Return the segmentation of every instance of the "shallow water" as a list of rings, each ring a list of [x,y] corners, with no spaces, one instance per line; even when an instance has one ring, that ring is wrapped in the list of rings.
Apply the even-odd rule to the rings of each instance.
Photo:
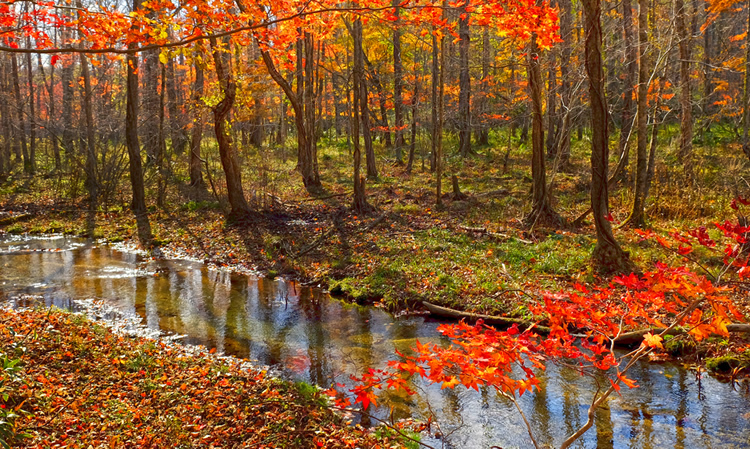
[[[9,236],[0,239],[0,299],[22,303],[24,294],[41,295],[46,303],[71,308],[73,298],[98,298],[128,314],[138,314],[150,329],[185,335],[184,342],[214,347],[221,352],[275,367],[291,377],[328,387],[334,382],[349,383],[349,374],[358,374],[370,367],[384,367],[396,350],[405,351],[416,341],[438,340],[437,322],[421,317],[394,318],[381,310],[355,306],[332,299],[319,290],[280,280],[273,281],[206,269],[202,264],[186,261],[154,261],[104,245],[60,236],[38,237]],[[630,374],[641,386],[611,398],[606,406],[597,412],[595,425],[575,447],[596,448],[750,448],[750,386],[747,382],[735,387],[671,364],[639,364]],[[531,448],[526,430],[513,405],[490,389],[470,390],[442,390],[436,386],[416,385],[422,391],[414,398],[382,397],[378,416],[386,418],[392,406],[394,418],[409,416],[422,417],[434,412],[447,439],[425,438],[432,446],[467,448]],[[552,365],[540,375],[542,390],[522,397],[521,406],[531,422],[540,445],[557,445],[584,422],[596,381]]]

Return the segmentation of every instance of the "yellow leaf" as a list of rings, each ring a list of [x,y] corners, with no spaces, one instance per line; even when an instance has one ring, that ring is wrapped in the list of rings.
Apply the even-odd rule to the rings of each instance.
[[[663,348],[662,342],[663,338],[659,335],[654,335],[650,332],[644,335],[644,343],[647,347],[664,349]]]

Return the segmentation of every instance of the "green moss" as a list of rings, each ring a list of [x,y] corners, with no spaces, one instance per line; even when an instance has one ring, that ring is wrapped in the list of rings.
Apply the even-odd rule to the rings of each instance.
[[[709,371],[720,372],[729,372],[738,367],[747,366],[747,362],[742,360],[737,355],[726,355],[718,357],[704,359],[706,367]]]

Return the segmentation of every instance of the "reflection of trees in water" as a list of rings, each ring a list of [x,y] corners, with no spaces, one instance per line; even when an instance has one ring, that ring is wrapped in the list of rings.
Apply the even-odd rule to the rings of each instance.
[[[532,395],[532,406],[531,421],[534,425],[535,437],[538,443],[546,447],[552,447],[552,437],[550,429],[551,418],[550,409],[550,405],[548,399],[548,381],[546,376],[538,373],[539,384],[537,389],[528,394]]]
[[[306,289],[299,294],[299,306],[305,318],[304,328],[307,344],[306,352],[309,363],[309,382],[323,386],[331,382],[332,375],[329,363],[329,341],[325,333],[323,325],[326,321],[324,306],[325,302],[321,299],[322,293],[316,290]],[[288,298],[289,283],[282,286],[285,298]]]

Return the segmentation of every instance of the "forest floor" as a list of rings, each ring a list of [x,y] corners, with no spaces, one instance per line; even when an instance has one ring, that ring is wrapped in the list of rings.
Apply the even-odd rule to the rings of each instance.
[[[409,447],[394,428],[380,428],[376,431],[348,425],[344,417],[329,408],[328,397],[313,386],[278,380],[237,360],[217,357],[209,351],[189,352],[179,345],[119,334],[78,314],[49,309],[17,310],[0,309],[0,447],[42,447],[55,448],[128,447],[149,448],[180,447],[203,448],[243,447],[346,448],[382,448]]]
[[[362,304],[374,304],[402,314],[421,310],[422,300],[458,310],[520,318],[529,317],[528,302],[539,292],[561,290],[575,283],[607,283],[591,269],[590,256],[596,241],[590,217],[577,227],[570,224],[588,208],[590,172],[585,139],[573,143],[574,162],[563,171],[548,168],[554,207],[565,221],[558,225],[525,223],[531,188],[528,150],[523,146],[503,155],[504,149],[485,148],[481,154],[464,160],[448,157],[441,207],[436,205],[434,177],[418,158],[412,174],[385,157],[379,159],[379,178],[368,182],[368,199],[374,210],[364,215],[350,210],[350,158],[342,145],[322,148],[319,162],[325,191],[314,196],[305,191],[291,161],[260,151],[246,153],[245,192],[255,212],[243,219],[227,222],[221,195],[220,173],[215,173],[205,189],[191,188],[177,175],[163,193],[162,207],[151,206],[150,219],[156,242],[166,255],[199,259],[205,263],[273,277],[281,275],[327,289],[335,296],[342,296]],[[696,146],[699,169],[696,182],[688,188],[673,150],[666,147],[657,162],[647,213],[650,228],[663,235],[675,229],[684,230],[738,218],[730,207],[731,199],[749,189],[743,178],[748,165],[740,150],[729,144]],[[10,180],[0,188],[0,233],[67,233],[119,241],[137,242],[135,220],[128,208],[128,188],[118,185],[106,206],[95,213],[95,227],[89,226],[85,200],[67,201],[74,186],[52,176]],[[651,269],[657,261],[673,265],[690,265],[697,270],[719,270],[722,257],[703,253],[703,268],[628,229],[618,229],[615,235],[641,270]],[[738,335],[700,350],[699,359],[719,357],[732,353],[750,368],[750,351],[743,353],[748,341]],[[614,227],[628,216],[630,201],[628,189],[619,184],[610,194]],[[738,296],[738,307],[750,319],[750,301],[744,289]],[[450,175],[456,176],[462,195],[452,194]],[[158,197],[157,186],[150,187],[149,198]]]

